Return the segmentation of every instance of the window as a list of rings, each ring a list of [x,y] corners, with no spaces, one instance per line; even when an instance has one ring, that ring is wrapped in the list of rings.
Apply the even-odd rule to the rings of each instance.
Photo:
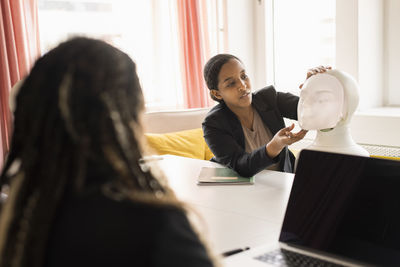
[[[267,38],[271,39],[269,50],[272,46],[273,62],[269,67],[273,69],[269,82],[274,83],[278,90],[298,93],[298,85],[304,80],[307,69],[319,65],[329,65],[350,73],[360,83],[360,99],[359,110],[363,111],[383,107],[400,107],[400,78],[398,74],[400,69],[400,55],[398,48],[400,41],[398,37],[397,30],[400,25],[400,19],[398,15],[400,11],[400,2],[396,0],[380,1],[332,0],[306,0],[302,1],[280,0],[267,0],[270,4],[270,18],[266,17],[266,23],[274,26]]]
[[[175,8],[167,1],[149,1],[133,0],[129,1],[119,0],[71,0],[67,1],[55,0],[39,0],[39,29],[43,54],[62,41],[73,36],[86,36],[101,39],[119,48],[128,54],[135,61],[148,108],[151,109],[153,106],[175,108],[182,106],[182,88],[179,75],[179,62],[177,36],[174,17]]]
[[[299,92],[298,87],[305,79],[307,70],[313,67],[324,65],[335,66],[335,0],[305,0],[301,1],[283,0],[273,1],[273,18],[268,20],[273,23],[273,49],[274,61],[273,66],[274,70],[273,81],[277,89],[283,91],[289,91],[296,94]]]
[[[147,110],[154,110],[183,108],[183,90],[180,61],[179,37],[178,33],[176,0],[154,0],[150,1],[134,0],[38,0],[39,12],[39,25],[42,53],[46,52],[62,41],[73,36],[86,36],[101,39],[117,47],[128,54],[137,63],[137,69],[146,101]],[[208,8],[206,17],[210,18],[208,24],[210,35],[210,47],[212,55],[220,49],[221,39],[213,36],[219,34],[217,26],[218,22],[217,5],[213,0],[207,0]]]
[[[262,0],[257,3],[264,3],[266,40],[264,50],[266,54],[265,61],[267,82],[275,84],[278,90],[299,93],[298,86],[304,80],[307,69],[317,65],[330,65],[351,74],[358,82],[360,87],[360,102],[357,111],[352,120],[351,129],[354,140],[358,143],[399,147],[398,135],[400,119],[400,74],[400,55],[399,51],[400,39],[397,30],[400,26],[400,1],[396,0],[381,1],[377,0],[307,0],[301,1],[279,0]],[[257,34],[263,34],[261,26]]]

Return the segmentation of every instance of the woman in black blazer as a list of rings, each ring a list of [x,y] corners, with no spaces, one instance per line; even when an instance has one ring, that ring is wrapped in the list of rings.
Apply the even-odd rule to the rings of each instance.
[[[204,77],[212,98],[220,103],[209,112],[202,125],[205,140],[215,156],[213,160],[233,169],[243,176],[251,176],[266,168],[293,173],[294,161],[294,156],[286,147],[302,139],[307,132],[303,130],[296,133],[292,132],[294,125],[286,127],[284,123],[283,117],[297,120],[297,106],[299,98],[289,93],[277,92],[273,86],[268,86],[254,93],[251,92],[251,84],[241,60],[231,54],[220,54],[211,58],[204,67]],[[313,74],[326,71],[323,66],[312,70],[308,73],[307,78]],[[260,135],[257,131],[264,132]]]

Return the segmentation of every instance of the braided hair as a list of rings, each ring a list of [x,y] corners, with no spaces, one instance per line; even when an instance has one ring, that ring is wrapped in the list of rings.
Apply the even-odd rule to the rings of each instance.
[[[0,220],[0,266],[42,266],[44,258],[47,238],[57,209],[67,188],[72,188],[78,193],[87,189],[89,185],[87,178],[90,173],[98,173],[102,176],[113,177],[103,187],[104,193],[111,197],[179,206],[178,202],[164,180],[140,163],[143,153],[142,141],[143,135],[140,120],[141,113],[144,109],[144,101],[134,62],[126,54],[102,41],[81,37],[77,37],[62,43],[36,61],[30,74],[23,83],[17,96],[14,118],[14,130],[10,151],[0,177],[0,185],[10,184],[9,197],[3,205]]]

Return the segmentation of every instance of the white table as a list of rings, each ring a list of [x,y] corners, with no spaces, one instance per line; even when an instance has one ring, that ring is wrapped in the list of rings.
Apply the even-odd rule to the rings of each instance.
[[[175,191],[179,199],[191,204],[204,220],[202,231],[210,241],[213,249],[218,253],[241,247],[251,247],[277,241],[293,180],[293,174],[271,171],[263,171],[256,175],[254,185],[199,186],[195,183],[202,166],[217,167],[221,165],[209,161],[199,160],[169,155],[164,155],[157,163],[167,176],[170,185]]]

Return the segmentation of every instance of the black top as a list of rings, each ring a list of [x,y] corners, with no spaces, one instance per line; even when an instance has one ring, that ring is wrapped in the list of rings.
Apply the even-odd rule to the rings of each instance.
[[[212,266],[205,249],[192,229],[185,214],[180,210],[174,207],[156,206],[131,202],[127,200],[119,201],[112,200],[98,190],[83,196],[76,196],[76,194],[70,194],[63,200],[56,217],[53,228],[50,233],[45,266],[69,267],[88,266],[104,267],[119,266]]]
[[[202,125],[205,140],[211,150],[215,156],[212,160],[227,166],[233,169],[243,176],[251,176],[273,164],[279,162],[280,171],[293,172],[294,156],[286,146],[276,158],[270,158],[266,152],[265,145],[249,153],[245,152],[245,139],[242,127],[240,122],[236,115],[232,112],[223,101],[210,110]],[[297,120],[297,109],[299,98],[292,94],[288,93],[276,92],[273,86],[268,86],[254,93],[252,97],[252,105],[259,114],[262,120],[274,136],[280,129],[285,127],[283,117]]]

